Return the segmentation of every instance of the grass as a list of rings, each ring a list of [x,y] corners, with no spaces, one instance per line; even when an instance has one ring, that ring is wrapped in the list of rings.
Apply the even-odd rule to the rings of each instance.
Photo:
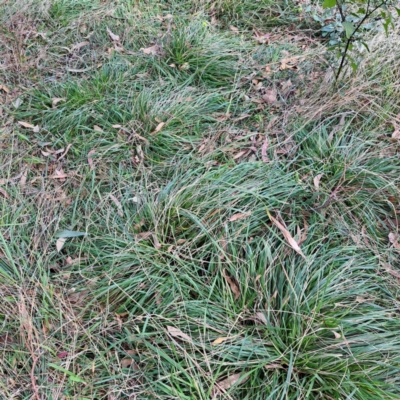
[[[0,65],[0,210],[0,399],[96,399],[399,399],[400,346],[398,305],[399,289],[399,175],[398,140],[392,135],[399,125],[397,31],[388,39],[376,37],[369,42],[370,51],[357,72],[344,76],[336,92],[331,89],[332,71],[323,45],[305,29],[300,11],[287,2],[182,1],[52,1],[0,2],[0,47],[4,55]],[[253,31],[271,36],[267,44],[255,39]],[[294,251],[293,239],[302,250]]]

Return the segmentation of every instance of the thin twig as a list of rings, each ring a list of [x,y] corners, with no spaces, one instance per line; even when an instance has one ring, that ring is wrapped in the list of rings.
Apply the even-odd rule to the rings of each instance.
[[[387,1],[386,0],[382,1],[379,5],[369,12],[368,12],[370,5],[370,0],[368,0],[367,8],[366,13],[363,18],[356,27],[348,39],[346,43],[346,45],[341,61],[340,65],[335,77],[335,85],[337,84],[338,80],[338,79],[343,68],[346,56],[349,49],[349,47],[353,38],[365,21],[367,19],[378,9],[387,3]]]

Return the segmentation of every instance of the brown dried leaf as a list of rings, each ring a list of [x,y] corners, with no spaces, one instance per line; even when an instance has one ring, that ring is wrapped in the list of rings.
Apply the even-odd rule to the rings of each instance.
[[[267,89],[266,88],[265,93],[262,97],[262,98],[267,104],[271,105],[277,102],[277,91],[274,89]]]
[[[8,94],[10,93],[10,90],[4,85],[0,85],[0,90],[2,90]]]
[[[68,297],[68,299],[71,303],[76,304],[85,302],[87,297],[89,293],[89,290],[84,290],[82,291],[76,292],[72,292]]]
[[[90,156],[96,154],[96,150],[93,149],[89,151],[88,154],[87,159],[88,157],[88,163],[90,167],[90,170],[94,170],[95,168],[93,160]]]
[[[142,232],[137,234],[136,237],[139,239],[146,240],[150,238],[152,236],[153,232],[149,231],[145,232]]]
[[[391,232],[388,236],[389,240],[390,243],[394,245],[392,246],[396,249],[400,249],[400,243],[398,241],[398,237],[395,233]]]
[[[161,245],[159,241],[158,240],[157,236],[153,233],[152,234],[152,235],[154,246],[157,250],[161,249],[162,246]]]
[[[122,205],[118,199],[112,194],[110,194],[111,201],[112,200],[115,204],[117,206],[118,214],[121,217],[123,217],[123,209]]]
[[[289,245],[299,254],[304,258],[306,258],[297,242],[295,240],[287,229],[276,219],[270,215],[269,216],[269,217],[273,223],[275,225],[278,227],[284,236]]]
[[[56,242],[56,248],[59,253],[62,249],[67,240],[67,238],[58,238]]]
[[[262,161],[268,163],[270,161],[267,154],[267,150],[269,145],[268,137],[266,137],[261,149]]]
[[[10,198],[6,190],[0,187],[0,194],[2,195],[7,199],[9,199]]]
[[[74,45],[71,50],[74,51],[74,50],[78,50],[83,47],[88,45],[91,43],[88,41],[83,41],[85,42],[81,42]]]
[[[93,128],[94,130],[99,132],[103,132],[103,129],[100,127],[96,125],[94,125]]]
[[[342,337],[341,334],[337,333],[336,331],[332,331],[333,335],[334,333],[335,339],[340,339]]]
[[[251,216],[251,212],[247,212],[249,213],[237,213],[233,215],[229,218],[229,222],[233,222],[239,220],[245,219]]]
[[[68,144],[64,152],[58,159],[58,161],[59,161],[65,157],[72,145],[73,144]],[[57,152],[56,153],[57,155]]]
[[[33,129],[35,126],[27,122],[22,121],[18,121],[18,124],[26,128]]]
[[[55,108],[57,104],[63,101],[66,101],[66,98],[53,98],[52,101],[52,108]]]
[[[322,173],[317,175],[316,175],[313,180],[314,184],[315,187],[318,192],[319,190],[319,184],[321,179],[324,174]]]
[[[20,183],[20,187],[22,188],[26,186],[27,179],[28,175],[28,172],[26,168],[23,172],[19,183]]]
[[[180,339],[191,343],[192,341],[192,340],[188,335],[184,333],[179,329],[171,326],[167,326],[167,330],[169,334],[173,337],[178,338]]]
[[[246,382],[249,378],[249,376],[245,377],[242,377],[242,373],[238,373],[232,375],[227,378],[216,383],[213,387],[211,392],[212,398],[215,398],[223,393],[234,385],[237,384],[242,384]]]
[[[400,139],[400,130],[398,129],[396,129],[392,134],[392,138],[395,139]]]
[[[107,28],[107,32],[112,40],[115,41],[119,41],[120,39],[120,37],[112,32],[109,28]]]
[[[157,126],[153,132],[153,133],[157,133],[160,132],[165,124],[164,122],[160,122]]]
[[[263,323],[264,325],[268,325],[268,322],[264,314],[265,313],[259,312],[258,312],[253,316],[257,319]]]
[[[241,293],[239,288],[238,286],[232,278],[227,274],[225,270],[223,272],[223,276],[229,285],[234,296],[235,301],[236,300],[240,297]]]
[[[135,364],[133,359],[128,357],[127,358],[123,358],[120,362],[121,367],[124,368],[128,368]]]
[[[229,28],[230,30],[236,33],[240,32],[238,31],[240,30],[236,27],[232,25],[230,25]]]
[[[155,45],[147,48],[141,48],[140,50],[144,53],[148,55],[155,55],[155,56],[164,54],[164,52],[163,48],[159,45]]]
[[[390,264],[385,264],[387,263],[383,264],[384,269],[391,275],[394,277],[397,277],[395,278],[400,279],[400,272],[397,271],[391,268]]]
[[[214,346],[222,343],[229,339],[229,337],[220,337],[218,338],[212,342],[213,347]]]

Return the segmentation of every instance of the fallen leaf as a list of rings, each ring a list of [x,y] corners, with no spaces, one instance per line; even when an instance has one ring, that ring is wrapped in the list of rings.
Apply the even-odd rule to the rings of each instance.
[[[58,238],[56,242],[56,248],[59,253],[62,249],[64,245],[67,240],[67,238]]]
[[[240,32],[238,31],[240,30],[236,27],[232,25],[230,25],[229,28],[230,30],[236,33]]]
[[[72,50],[78,50],[83,47],[88,45],[91,43],[88,41],[83,41],[85,42],[81,42],[76,44],[72,47]],[[118,39],[119,41],[119,38]]]
[[[64,152],[58,159],[58,161],[59,161],[65,157],[72,145],[73,144],[68,144]]]
[[[302,231],[298,226],[298,237],[299,235],[298,244],[299,246],[306,241],[308,232],[308,226],[305,220],[304,221],[304,228]]]
[[[396,249],[400,249],[400,243],[398,241],[398,237],[395,233],[391,232],[388,236],[389,240],[390,243],[394,245],[392,246]]]
[[[164,51],[162,47],[158,45],[154,45],[147,48],[141,48],[140,50],[144,53],[148,55],[153,55],[158,56],[156,55],[161,55],[165,52]]]
[[[112,40],[115,41],[119,41],[120,39],[120,37],[112,32],[109,28],[107,28],[107,32]]]
[[[319,184],[321,179],[324,174],[322,173],[317,175],[316,175],[313,180],[314,184],[315,187],[318,192],[319,190]]]
[[[275,104],[273,103],[277,102],[277,91],[274,89],[267,89],[266,88],[265,93],[262,97],[263,100],[268,104]]]
[[[394,139],[400,139],[400,130],[396,129],[392,134],[391,138],[392,137]]]
[[[142,232],[137,234],[136,237],[139,239],[145,240],[150,238],[151,237],[153,233],[150,231],[146,231],[148,232]]]
[[[229,222],[233,222],[239,220],[245,219],[251,216],[251,212],[247,213],[237,213],[233,215],[229,218]]]
[[[53,98],[52,101],[52,108],[55,108],[57,104],[63,101],[66,101],[66,98]]]
[[[358,303],[362,303],[369,302],[370,300],[370,299],[362,297],[363,296],[356,296],[356,302]]]
[[[162,247],[160,243],[157,238],[157,237],[153,232],[152,235],[154,246],[157,250],[161,248]]]
[[[66,259],[66,264],[69,266],[76,264],[78,264],[81,260],[81,258],[78,258],[72,259],[72,257],[68,256]]]
[[[122,368],[128,368],[130,367],[134,369],[134,370],[138,370],[138,367],[133,358],[132,358],[126,357],[128,358],[123,358],[120,362]]]
[[[212,342],[213,347],[214,346],[222,343],[229,339],[229,337],[220,337],[218,338]]]
[[[33,131],[34,133],[38,133],[40,131],[40,127],[37,125],[33,127]]]
[[[93,160],[90,156],[96,154],[96,150],[93,149],[89,151],[87,156],[88,160],[88,163],[90,167],[90,170],[94,170],[95,168]]]
[[[268,137],[266,137],[261,149],[262,161],[268,163],[270,161],[267,154],[267,150],[269,145]]]
[[[28,128],[33,129],[35,126],[29,123],[22,121],[18,121],[18,124],[26,128]]]
[[[242,384],[246,382],[249,378],[249,376],[246,377],[242,377],[242,373],[237,373],[232,375],[227,378],[216,383],[213,387],[211,393],[213,399],[220,395],[231,387],[236,384]]]
[[[184,333],[179,329],[171,326],[167,326],[167,330],[169,334],[173,337],[178,338],[185,341],[190,342],[192,342],[192,340],[188,335]]]
[[[58,169],[57,168],[54,172],[54,175],[51,176],[52,179],[60,179],[62,183],[63,182],[66,181],[64,180],[68,177],[68,173],[67,175],[62,168]]]
[[[57,357],[60,359],[62,359],[67,357],[68,356],[68,352],[67,351],[63,351],[59,353],[58,352]]]
[[[258,29],[253,28],[254,34],[254,39],[258,41],[260,44],[264,44],[268,42],[270,38],[271,34],[264,34],[257,30]]]
[[[0,194],[1,194],[7,199],[9,199],[9,196],[6,190],[0,187]]]
[[[392,269],[389,265],[385,264],[387,265],[384,265],[385,270],[391,275],[399,279],[400,279],[400,272],[397,271]]]
[[[0,85],[0,90],[2,90],[8,94],[10,93],[10,90],[4,85]]]
[[[103,132],[103,129],[100,127],[96,125],[94,125],[93,128],[94,130],[99,132]]]
[[[28,173],[27,169],[26,168],[23,172],[19,183],[22,188],[25,187],[27,181]]]
[[[227,274],[225,270],[223,270],[223,276],[229,285],[234,296],[235,301],[236,300],[240,297],[241,293],[239,288],[238,286],[231,277]]]
[[[341,334],[338,333],[334,331],[331,332],[334,334],[334,335],[336,339],[340,339],[342,337]]]
[[[233,158],[235,160],[242,157],[246,155],[250,152],[247,148],[246,150],[243,150],[236,154]]]
[[[110,194],[110,197],[117,207],[118,211],[118,215],[121,217],[123,217],[123,209],[122,205],[118,199],[112,194]]]
[[[282,91],[284,95],[287,95],[289,93],[291,86],[292,88],[292,83],[290,79],[289,80],[282,82],[281,81]]]
[[[88,294],[89,294],[89,290],[82,290],[84,291],[74,292],[73,292],[67,297],[70,303],[76,304],[86,302]]]
[[[157,126],[153,132],[153,134],[161,131],[163,127],[165,124],[164,122],[160,122]]]
[[[274,224],[278,227],[284,236],[289,245],[299,254],[304,258],[306,258],[297,242],[295,240],[290,233],[278,220],[273,217],[268,213],[269,217]]]
[[[15,109],[17,109],[23,102],[21,98],[19,97],[18,97],[13,104]]]
[[[112,128],[122,128],[122,125],[118,124],[114,124],[116,125],[112,125]]]
[[[296,69],[297,67],[296,62],[297,64],[297,59],[295,58],[285,58],[281,60],[281,61],[279,69],[281,70],[290,69]]]
[[[265,313],[259,312],[258,312],[253,316],[257,319],[262,322],[263,322],[264,325],[268,325],[268,323],[267,319],[264,314]]]

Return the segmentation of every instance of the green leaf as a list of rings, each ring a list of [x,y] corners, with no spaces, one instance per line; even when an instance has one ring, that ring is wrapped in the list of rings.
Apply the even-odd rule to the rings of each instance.
[[[398,16],[400,17],[400,9],[396,7],[395,8]]]
[[[58,232],[55,236],[55,237],[62,238],[68,238],[75,237],[86,236],[87,234],[86,232],[82,232],[65,230],[64,231]]]
[[[353,23],[346,21],[342,23],[343,28],[344,28],[346,33],[346,37],[349,39],[355,30]]]
[[[323,8],[330,8],[335,7],[337,3],[336,4],[336,0],[324,0],[323,4]]]
[[[52,363],[48,363],[48,366],[53,368],[59,371],[64,373],[69,376],[69,381],[74,382],[82,383],[86,383],[84,380],[75,374],[60,366],[56,364]]]
[[[86,383],[85,380],[84,380],[78,376],[74,374],[73,374],[69,376],[69,381],[72,382],[84,383],[84,384]]]
[[[370,50],[366,42],[362,41],[361,44],[365,47],[368,52],[370,52]]]

